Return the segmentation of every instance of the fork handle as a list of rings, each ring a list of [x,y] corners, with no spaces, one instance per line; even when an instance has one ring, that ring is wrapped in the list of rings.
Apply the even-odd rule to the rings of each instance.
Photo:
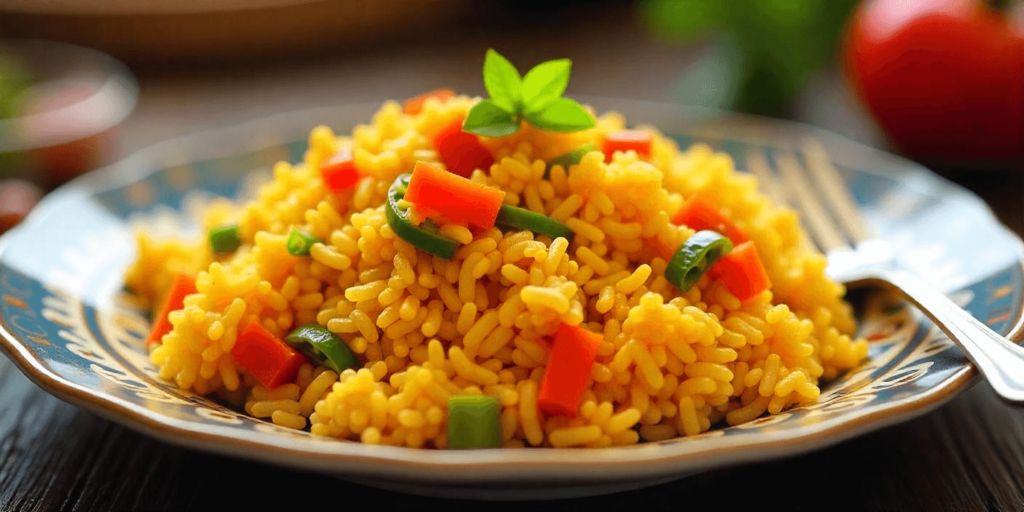
[[[902,291],[908,299],[919,307],[945,334],[961,348],[989,382],[999,396],[1006,401],[1024,406],[1024,349],[1003,337],[978,320],[943,294],[920,278],[908,272],[900,270],[888,270],[870,277],[887,282]]]

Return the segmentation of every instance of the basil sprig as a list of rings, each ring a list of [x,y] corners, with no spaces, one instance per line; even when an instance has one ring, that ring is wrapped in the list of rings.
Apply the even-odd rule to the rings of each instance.
[[[541,63],[521,77],[516,67],[493,49],[489,49],[486,55],[483,70],[484,85],[490,97],[477,103],[469,112],[463,124],[463,131],[469,132],[488,137],[501,137],[517,132],[523,120],[540,129],[556,132],[574,132],[594,127],[593,117],[575,100],[561,97],[569,81],[571,62],[568,58]]]

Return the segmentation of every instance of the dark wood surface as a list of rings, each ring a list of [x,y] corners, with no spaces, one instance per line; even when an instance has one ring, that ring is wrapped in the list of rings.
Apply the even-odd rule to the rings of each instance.
[[[329,60],[232,69],[147,70],[140,72],[141,94],[139,106],[122,133],[124,153],[172,136],[292,109],[405,95],[444,84],[479,92],[479,61],[486,46],[495,46],[525,65],[565,54],[576,60],[571,93],[655,99],[667,98],[680,71],[691,61],[694,50],[661,46],[643,37],[637,26],[617,24],[615,11],[595,22],[554,32],[547,30],[499,31],[408,48],[388,48],[352,53]],[[766,504],[779,503],[787,510],[915,510],[942,511],[1024,510],[1024,410],[1002,405],[987,385],[981,383],[946,405],[919,418],[799,457],[722,469],[646,489],[601,497],[531,503],[533,510],[624,510],[639,505],[660,510],[770,510]],[[375,490],[328,477],[207,454],[165,444],[66,404],[33,385],[7,360],[0,356],[0,511],[208,510],[214,506],[243,511],[272,509],[311,510],[370,504],[377,510],[448,510],[466,508],[523,508],[522,504],[487,504],[420,497]],[[802,103],[797,117],[870,143],[881,144],[832,78],[826,75]],[[945,171],[946,175],[980,194],[1012,230],[1024,235],[1024,179],[1020,173]]]

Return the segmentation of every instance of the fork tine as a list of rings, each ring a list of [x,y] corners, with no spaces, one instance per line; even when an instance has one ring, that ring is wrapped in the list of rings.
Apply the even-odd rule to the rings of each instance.
[[[763,153],[757,150],[751,150],[747,156],[747,170],[757,177],[758,183],[763,192],[778,203],[783,204],[788,204],[788,199],[784,191],[779,185],[777,180],[773,175]]]
[[[772,199],[777,204],[781,206],[788,206],[794,209],[798,208],[792,204],[792,199],[791,194],[786,194],[786,189],[782,187],[775,173],[771,168],[766,159],[763,152],[759,150],[751,150],[747,156],[747,170],[756,176],[758,180],[758,185],[762,192]],[[807,250],[814,250],[814,242],[807,237],[802,239],[802,246]]]
[[[872,238],[872,233],[862,221],[854,201],[848,189],[832,163],[830,158],[821,143],[814,139],[806,139],[801,145],[808,168],[820,188],[833,208],[839,222],[854,242],[858,243]]]
[[[830,218],[826,210],[821,205],[804,173],[802,167],[793,154],[789,152],[780,152],[777,157],[777,162],[788,190],[794,194],[796,202],[803,214],[804,223],[817,243],[822,252],[827,253],[835,249],[848,247],[840,232]]]

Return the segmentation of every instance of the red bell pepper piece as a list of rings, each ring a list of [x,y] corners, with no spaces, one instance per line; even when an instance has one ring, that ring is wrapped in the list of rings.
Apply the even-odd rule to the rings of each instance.
[[[235,360],[247,371],[255,377],[268,389],[273,389],[283,384],[293,381],[300,366],[308,362],[308,358],[273,335],[257,321],[253,319],[238,336],[231,353]]]
[[[444,222],[476,227],[485,230],[493,226],[506,193],[500,189],[481,184],[443,170],[433,165],[423,162],[416,162],[404,199],[414,204],[419,211],[431,217],[435,217]]]
[[[651,237],[645,240],[650,246],[655,256],[659,256],[667,262],[671,259],[675,252],[668,249],[668,248],[661,240],[656,237]]]
[[[326,188],[333,192],[338,192],[355,186],[362,177],[355,165],[354,158],[351,150],[347,148],[343,148],[336,153],[320,166],[320,171]]]
[[[713,230],[727,237],[735,246],[747,241],[748,238],[743,231],[735,227],[729,219],[723,215],[711,198],[702,194],[697,194],[688,201],[675,215],[672,220],[674,224],[687,226],[696,231],[707,230]]]
[[[710,270],[710,277],[714,280],[719,280],[723,282],[728,290],[741,301],[745,301],[771,287],[771,282],[761,262],[756,248],[752,242],[748,241],[733,248],[731,252],[717,261]]]
[[[602,150],[605,155],[606,162],[610,162],[614,153],[618,151],[623,151],[633,150],[642,158],[647,158],[650,156],[653,142],[653,135],[651,132],[638,130],[624,130],[606,134],[602,144]]]
[[[404,113],[408,115],[417,115],[422,111],[423,107],[427,100],[433,98],[443,103],[454,97],[456,93],[452,90],[447,88],[443,88],[430,91],[406,100],[403,106]]]
[[[173,327],[168,317],[171,312],[183,309],[184,305],[183,302],[186,296],[197,293],[193,277],[183,273],[178,273],[173,281],[167,297],[159,315],[155,320],[152,330],[146,340],[146,346],[148,347],[161,342],[163,336],[170,332]]]
[[[482,145],[476,135],[462,131],[462,126],[464,119],[460,117],[436,132],[433,138],[433,143],[436,148],[441,159],[445,164],[449,172],[468,178],[476,168],[487,170],[494,163],[494,159],[489,150]]]
[[[553,342],[548,362],[542,380],[537,400],[538,407],[544,414],[572,418],[577,415],[580,402],[586,387],[586,382],[592,371],[592,366],[602,339],[602,335],[587,330],[581,327],[561,324]]]

